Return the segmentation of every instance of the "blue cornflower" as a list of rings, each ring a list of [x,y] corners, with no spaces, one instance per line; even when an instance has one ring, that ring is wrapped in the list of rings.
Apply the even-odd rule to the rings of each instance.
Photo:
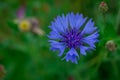
[[[67,62],[70,61],[73,63],[77,63],[79,58],[79,55],[77,51],[80,50],[80,54],[85,55],[86,55],[86,52],[89,51],[94,50],[96,48],[95,43],[98,42],[98,36],[99,36],[98,32],[97,27],[94,26],[94,21],[93,23],[92,19],[87,20],[87,18],[84,18],[82,14],[78,14],[70,13],[65,16],[63,13],[62,17],[58,16],[55,20],[55,21],[52,22],[51,26],[48,27],[52,30],[48,36],[50,38],[49,42],[50,42],[51,47],[50,49],[54,51],[58,51],[61,52],[57,55],[61,57],[61,56],[66,55],[63,57],[63,61],[65,58]],[[66,52],[68,53],[65,53]]]

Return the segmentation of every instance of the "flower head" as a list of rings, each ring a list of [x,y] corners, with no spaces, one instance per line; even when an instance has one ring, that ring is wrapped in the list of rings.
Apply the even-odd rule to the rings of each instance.
[[[53,21],[50,27],[51,31],[52,30],[48,36],[50,39],[49,41],[51,46],[51,50],[55,51],[59,51],[61,52],[57,55],[61,57],[61,56],[66,55],[62,58],[65,59],[67,62],[70,61],[74,63],[77,63],[78,60],[80,55],[78,54],[77,50],[80,50],[80,54],[85,55],[86,55],[86,52],[89,51],[94,50],[96,48],[95,43],[98,42],[98,39],[97,39],[99,35],[98,32],[97,27],[94,26],[94,22],[91,20],[93,19],[91,19],[87,21],[87,18],[84,18],[82,14],[78,14],[70,13],[66,15],[67,16],[63,15],[61,16],[63,17],[58,16],[55,20],[56,21]],[[65,51],[65,50],[68,50],[66,54]]]
[[[15,21],[16,25],[17,23],[20,30],[21,31],[25,32],[30,31],[34,33],[39,35],[43,35],[44,33],[44,31],[43,30],[39,28],[39,22],[35,17],[31,17],[29,18],[25,16],[25,6],[24,8],[23,6],[19,8],[16,14],[17,18],[18,19],[15,19],[14,23]]]

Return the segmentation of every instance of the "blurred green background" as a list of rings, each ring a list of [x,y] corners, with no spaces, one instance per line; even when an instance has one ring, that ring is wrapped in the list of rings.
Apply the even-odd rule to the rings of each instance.
[[[99,9],[99,4],[100,4],[102,0],[0,0],[0,64],[4,66],[6,72],[5,76],[2,80],[120,80],[120,0],[104,0],[108,5],[109,9],[108,10],[104,15]],[[62,15],[62,13],[66,14],[70,12],[74,12],[74,13],[78,12],[83,14],[89,18],[91,18],[95,21],[95,25],[99,28],[100,35],[99,40],[101,41],[97,44],[97,48],[96,50],[92,52],[87,54],[87,56],[79,56],[81,57],[77,65],[69,62],[63,61],[57,56],[57,52],[54,52],[49,50],[50,46],[48,42],[47,34],[51,31],[48,27],[57,15]],[[19,31],[16,25],[12,23],[13,21],[16,17],[16,12],[21,5],[25,5],[26,7],[26,13],[27,17],[35,17],[39,20],[41,29],[46,33],[42,36],[37,35],[30,32],[23,32]],[[110,40],[113,40],[117,46],[115,50],[111,52],[107,49],[105,47],[106,42]]]

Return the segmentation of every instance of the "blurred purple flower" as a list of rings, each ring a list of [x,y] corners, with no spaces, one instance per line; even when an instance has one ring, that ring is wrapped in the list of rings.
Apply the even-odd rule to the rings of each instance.
[[[77,12],[76,16],[74,13],[70,13],[65,16],[64,15],[63,13],[62,17],[58,16],[49,28],[52,30],[48,36],[50,39],[49,41],[51,46],[51,50],[56,51],[60,51],[60,54],[59,52],[58,56],[62,56],[65,51],[65,49],[67,49],[68,47],[69,51],[65,54],[65,57],[64,56],[63,60],[66,59],[67,62],[70,61],[73,63],[77,63],[79,58],[79,56],[77,50],[79,49],[81,54],[84,55],[86,55],[86,52],[89,51],[94,50],[96,48],[95,43],[98,42],[98,36],[99,36],[98,32],[97,27],[94,26],[94,23],[91,18],[88,22],[86,17],[84,19],[82,14],[78,14]]]
[[[25,17],[25,7],[21,6],[17,11],[16,16],[17,14],[17,18],[21,19]]]

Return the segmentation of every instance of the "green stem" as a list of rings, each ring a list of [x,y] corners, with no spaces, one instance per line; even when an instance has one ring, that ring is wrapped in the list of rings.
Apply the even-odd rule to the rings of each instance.
[[[115,58],[111,60],[111,62],[114,72],[116,79],[117,80],[119,79],[119,74],[117,65],[115,57],[113,57]],[[114,53],[113,52],[113,54],[114,54]]]
[[[112,64],[114,71],[116,79],[119,79],[119,75],[116,63],[115,61],[112,61]]]
[[[106,26],[106,18],[105,20],[106,16],[105,13],[102,13],[103,17],[104,26],[103,29],[103,34],[105,34],[106,28],[105,30]]]

